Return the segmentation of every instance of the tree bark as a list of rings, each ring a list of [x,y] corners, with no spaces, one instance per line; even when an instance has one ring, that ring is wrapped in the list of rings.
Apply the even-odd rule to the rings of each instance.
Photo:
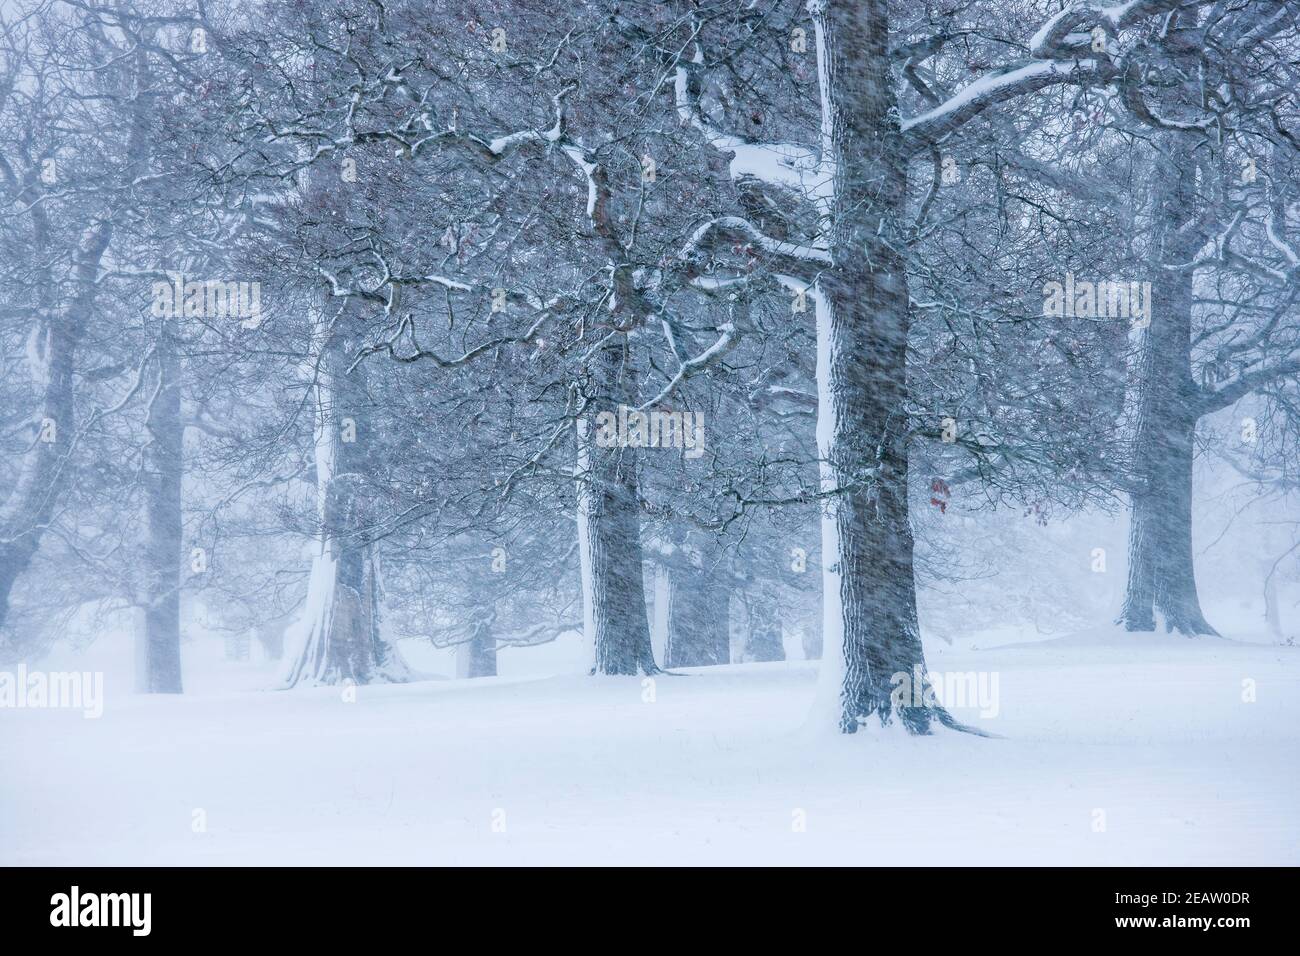
[[[41,399],[30,421],[31,444],[23,458],[14,487],[0,506],[0,628],[7,622],[13,588],[36,554],[44,529],[53,516],[57,502],[70,476],[72,443],[75,433],[74,410],[74,374],[76,357],[94,301],[98,268],[112,234],[107,222],[90,231],[79,252],[74,274],[76,293],[66,307],[46,314],[33,332],[36,341],[33,351],[40,363]],[[48,240],[43,211],[37,210],[37,246],[44,246]],[[55,285],[49,280],[44,286],[46,301],[55,298]]]
[[[34,333],[37,338],[34,351],[40,358],[41,400],[31,423],[32,445],[25,455],[14,487],[0,504],[0,629],[6,625],[13,588],[34,557],[63,490],[70,478],[75,406],[74,376],[77,356],[95,305],[100,267],[112,238],[115,222],[111,215],[90,215],[93,225],[88,225],[72,253],[71,300],[62,299],[59,282],[46,265],[38,280],[41,303],[66,302],[64,307],[44,311]],[[149,157],[150,97],[132,98],[121,183],[132,184],[147,166]],[[38,201],[28,204],[33,223],[32,243],[42,252],[51,251],[52,232],[46,206]],[[152,89],[152,77],[146,53],[136,52],[138,89]],[[26,185],[39,189],[36,168],[27,172]],[[53,427],[55,440],[41,440]]]
[[[806,626],[801,633],[801,645],[805,660],[821,660],[823,655],[822,629],[819,621]]]
[[[1278,588],[1275,574],[1270,573],[1265,579],[1264,585],[1265,617],[1269,632],[1275,643],[1284,643],[1284,634],[1279,607]]]
[[[643,557],[640,536],[640,507],[636,448],[597,446],[595,416],[605,409],[617,413],[617,405],[630,395],[630,356],[626,342],[614,342],[599,349],[591,367],[594,396],[584,417],[578,421],[577,513],[582,575],[585,637],[594,650],[593,674],[627,675],[659,673],[652,651],[643,577]]]
[[[785,657],[782,635],[782,619],[779,605],[775,600],[755,595],[750,598],[747,604],[747,630],[745,642],[744,660],[761,662],[784,661]]]
[[[365,427],[358,414],[347,414],[359,406],[360,372],[347,373],[347,346],[341,338],[327,331],[327,323],[322,320],[316,346],[315,427],[318,539],[305,606],[298,620],[287,631],[286,644],[295,650],[281,682],[287,688],[303,682],[313,684],[400,682],[410,678],[400,654],[383,639],[380,632],[381,592],[378,547],[368,536],[369,515],[364,496],[364,472],[370,451],[364,449]]]
[[[826,658],[839,678],[838,727],[849,734],[873,717],[885,726],[896,716],[911,733],[929,733],[933,717],[952,723],[941,708],[926,706],[919,692],[892,703],[893,675],[926,675],[915,600],[912,535],[908,510],[908,429],[906,351],[909,328],[909,300],[900,224],[906,188],[906,168],[888,52],[889,20],[886,0],[820,0],[812,6],[817,33],[823,118],[823,150],[834,162],[834,198],[829,234],[833,266],[822,274],[815,287],[818,331],[818,436],[825,504],[822,519]]]
[[[1190,636],[1217,634],[1202,615],[1195,580],[1192,541],[1193,444],[1201,397],[1192,376],[1191,353],[1192,275],[1187,271],[1169,267],[1189,261],[1195,250],[1180,231],[1194,215],[1195,166],[1189,144],[1175,133],[1158,155],[1156,170],[1156,236],[1150,271],[1152,275],[1151,323],[1143,339],[1139,370],[1127,589],[1120,619],[1128,631],[1154,631],[1158,614],[1166,629]]]
[[[145,690],[150,693],[182,693],[180,641],[180,600],[182,549],[183,426],[181,416],[180,360],[175,346],[173,318],[160,330],[155,347],[159,379],[148,410],[146,426],[150,438],[145,451],[146,548],[145,639]]]
[[[492,677],[497,676],[497,649],[496,638],[490,623],[484,622],[477,627],[469,640],[457,646],[457,678],[465,678]]]
[[[670,597],[665,667],[703,666],[730,663],[730,591],[718,565],[722,553],[714,537],[710,535],[694,549],[688,544],[685,549],[689,554],[689,564],[682,560],[679,553],[677,562],[670,568]]]

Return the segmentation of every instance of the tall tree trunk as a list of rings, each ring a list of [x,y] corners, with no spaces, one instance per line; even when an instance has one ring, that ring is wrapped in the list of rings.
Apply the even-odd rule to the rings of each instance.
[[[818,335],[818,438],[822,488],[828,495],[823,511],[824,679],[838,686],[838,727],[851,734],[870,718],[889,725],[895,714],[910,733],[928,733],[933,717],[952,723],[940,707],[927,705],[920,686],[893,702],[894,674],[925,683],[925,669],[916,608],[912,538],[908,510],[908,434],[906,351],[909,327],[909,303],[900,218],[906,189],[906,170],[888,51],[889,20],[886,0],[821,0],[812,6],[817,34],[823,120],[823,151],[834,163],[834,204],[829,237],[834,266],[822,273],[815,286]]]
[[[9,613],[11,593],[19,577],[29,566],[39,546],[44,528],[53,514],[59,493],[66,483],[73,428],[73,359],[81,330],[66,327],[66,315],[60,315],[35,331],[40,367],[36,372],[44,376],[41,399],[30,421],[30,444],[20,464],[16,483],[0,507],[0,626],[4,625]]]
[[[1194,216],[1195,166],[1189,143],[1175,133],[1156,156],[1156,234],[1150,270],[1152,277],[1151,324],[1145,333],[1139,367],[1137,420],[1129,547],[1129,573],[1121,620],[1128,631],[1153,631],[1159,614],[1166,630],[1190,635],[1217,634],[1202,615],[1195,581],[1192,542],[1193,440],[1201,402],[1191,369],[1192,275],[1172,266],[1189,261],[1195,250],[1179,230]]]
[[[664,560],[656,560],[653,565],[652,591],[653,609],[651,624],[652,648],[658,659],[666,659],[668,624],[671,610],[672,588],[671,573]]]
[[[364,448],[365,426],[356,410],[361,372],[347,373],[347,343],[328,329],[328,320],[322,318],[316,344],[315,431],[318,538],[305,604],[299,619],[285,631],[289,665],[282,678],[282,685],[393,682],[409,680],[409,672],[399,653],[380,634],[381,588],[377,545],[369,539],[363,475],[370,452]]]
[[[744,661],[772,662],[785,660],[785,655],[782,634],[782,617],[779,602],[765,595],[752,595],[747,603],[745,648],[743,657]]]
[[[43,310],[31,352],[38,360],[40,402],[31,422],[32,444],[24,456],[15,486],[0,504],[0,629],[8,619],[12,589],[37,552],[43,532],[70,477],[72,444],[75,433],[74,373],[78,351],[95,307],[100,266],[113,236],[113,218],[95,216],[77,245],[70,277],[72,296],[62,308]],[[134,183],[147,167],[150,153],[150,96],[133,97],[121,184]],[[43,252],[49,251],[52,235],[46,205],[35,201],[27,206],[33,222],[33,244]],[[38,279],[41,304],[63,302],[59,283],[46,266]],[[136,53],[137,89],[153,88],[147,52]],[[31,167],[24,178],[28,188],[40,189],[37,168]]]
[[[701,666],[730,663],[730,591],[719,566],[721,550],[714,535],[705,535],[701,541],[693,544],[688,541],[675,555],[676,561],[670,569],[670,597],[665,667]]]
[[[801,646],[805,660],[821,660],[823,655],[822,628],[821,621],[807,624],[801,632]]]
[[[14,486],[0,505],[0,628],[7,620],[13,588],[36,554],[45,527],[53,516],[60,496],[70,476],[72,443],[75,435],[74,408],[74,374],[76,357],[94,301],[99,265],[111,237],[111,228],[106,222],[87,233],[74,273],[76,292],[66,307],[46,312],[35,329],[29,352],[37,366],[31,370],[40,384],[40,401],[30,419],[30,444],[22,459]],[[49,239],[42,209],[37,211],[37,246],[44,246]],[[45,281],[43,296],[47,302],[56,298],[54,282]]]
[[[497,644],[490,619],[478,623],[471,638],[456,647],[457,678],[497,677]]]
[[[284,628],[271,622],[252,628],[254,637],[262,648],[267,660],[278,661],[282,659],[284,646]]]
[[[1280,614],[1278,593],[1277,578],[1275,574],[1270,573],[1265,579],[1264,585],[1265,617],[1270,635],[1276,643],[1284,643],[1284,633]]]
[[[630,354],[626,342],[615,342],[599,349],[591,367],[594,396],[585,416],[578,421],[577,509],[585,637],[594,650],[593,674],[626,675],[658,673],[652,652],[644,586],[636,448],[597,446],[595,418],[601,411],[612,411],[631,394]]]
[[[155,349],[159,380],[148,409],[146,425],[150,441],[145,450],[145,494],[147,531],[144,629],[145,633],[144,688],[149,693],[182,693],[180,642],[180,573],[183,546],[182,529],[183,428],[181,417],[180,361],[175,344],[175,319],[170,319],[158,334]]]

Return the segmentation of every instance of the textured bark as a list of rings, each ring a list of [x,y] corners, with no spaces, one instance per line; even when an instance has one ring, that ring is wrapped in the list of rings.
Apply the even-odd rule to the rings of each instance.
[[[1159,613],[1166,630],[1191,635],[1216,634],[1201,612],[1195,579],[1192,540],[1193,441],[1201,401],[1191,368],[1192,275],[1165,266],[1188,261],[1196,251],[1180,231],[1193,215],[1194,165],[1189,144],[1174,137],[1157,159],[1156,240],[1150,267],[1152,286],[1152,313],[1140,356],[1134,480],[1129,541],[1129,570],[1126,595],[1120,619],[1128,631],[1154,631]]]
[[[380,633],[381,594],[378,549],[367,533],[371,520],[364,494],[364,473],[369,453],[364,445],[365,427],[355,412],[361,391],[360,372],[347,373],[347,346],[332,335],[318,342],[319,370],[317,374],[315,424],[319,541],[302,616],[289,629],[294,634],[295,654],[283,678],[283,685],[391,682],[409,680],[409,673],[399,653],[385,642]],[[343,429],[349,417],[356,423],[357,441],[343,441]]]
[[[689,562],[679,560],[670,569],[670,597],[665,667],[703,666],[730,663],[730,589],[717,563],[721,555],[715,538],[708,536],[693,547]]]
[[[145,691],[152,693],[182,693],[180,642],[180,574],[183,544],[182,533],[183,424],[181,418],[180,362],[173,337],[173,319],[158,335],[155,354],[159,379],[148,409],[146,425],[149,437],[144,466],[147,537],[145,552]]]
[[[829,621],[843,630],[825,652],[842,654],[839,730],[851,734],[871,717],[886,725],[896,716],[911,733],[928,733],[934,717],[951,722],[940,708],[914,704],[920,697],[910,697],[896,708],[891,704],[892,675],[926,673],[917,616],[907,492],[908,481],[906,348],[909,328],[908,293],[900,221],[906,188],[906,171],[888,51],[889,21],[885,0],[827,0],[814,5],[822,94],[824,150],[834,159],[835,177],[830,243],[834,265],[818,279],[819,394],[818,433],[824,490],[834,492],[823,512],[823,570]]]
[[[636,448],[626,447],[600,448],[595,441],[594,417],[602,410],[616,410],[619,403],[628,399],[631,374],[628,350],[622,342],[602,347],[592,362],[592,388],[596,395],[588,409],[589,419],[578,423],[579,456],[577,485],[580,550],[583,574],[584,626],[587,640],[594,646],[594,674],[627,675],[658,673],[651,645],[644,584]]]

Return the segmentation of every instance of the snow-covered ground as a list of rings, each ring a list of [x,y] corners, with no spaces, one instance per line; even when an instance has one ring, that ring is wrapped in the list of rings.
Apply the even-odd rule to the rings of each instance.
[[[752,664],[700,669],[645,685],[640,679],[590,678],[580,673],[581,648],[570,642],[552,647],[546,659],[569,673],[358,688],[352,702],[337,687],[269,693],[267,666],[212,661],[195,667],[198,641],[186,646],[188,694],[179,698],[131,695],[121,674],[106,674],[104,715],[96,721],[71,710],[0,710],[0,864],[692,864],[1300,864],[1300,647],[1100,632],[994,647],[995,639],[927,647],[933,671],[981,673],[997,700],[957,710],[961,718],[1002,736],[996,740],[944,732],[926,740],[875,731],[844,738],[806,726],[817,678],[814,663]],[[65,650],[40,663],[41,668],[87,668],[130,656],[105,639],[80,658]],[[503,653],[503,672],[523,654]]]

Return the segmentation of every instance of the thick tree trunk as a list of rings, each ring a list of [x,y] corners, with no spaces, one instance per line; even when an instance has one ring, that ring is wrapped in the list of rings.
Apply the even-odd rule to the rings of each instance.
[[[61,284],[46,266],[39,280],[41,303],[67,302],[65,307],[45,311],[37,327],[31,353],[38,358],[41,401],[31,421],[32,444],[24,456],[15,486],[0,504],[0,629],[8,619],[13,588],[34,557],[73,467],[69,459],[75,430],[74,377],[77,354],[95,304],[100,266],[113,236],[114,222],[109,218],[94,217],[94,224],[87,226],[78,245],[70,277],[72,300],[64,300],[60,293]],[[126,143],[122,184],[134,183],[149,164],[149,96],[133,99],[130,128]],[[33,224],[32,242],[42,253],[50,251],[51,233],[47,207],[39,201],[27,205]],[[153,86],[146,53],[136,57],[138,89],[149,89]],[[26,177],[28,186],[39,189],[34,168]]]
[[[730,591],[718,565],[721,554],[715,538],[711,535],[695,547],[688,545],[678,553],[676,562],[670,570],[670,597],[665,667],[703,666],[730,663]],[[683,559],[682,550],[689,555],[689,565]]]
[[[779,604],[773,599],[755,595],[750,598],[747,604],[747,628],[743,658],[746,661],[768,662],[785,660],[784,647],[782,637],[782,619]]]
[[[253,635],[262,648],[267,660],[278,661],[282,659],[284,647],[284,628],[273,624],[259,626],[253,629]]]
[[[651,592],[653,612],[651,619],[652,648],[657,660],[666,660],[667,638],[672,593],[671,572],[663,560],[654,561]]]
[[[36,331],[45,378],[41,402],[30,421],[30,445],[21,462],[17,481],[0,508],[0,626],[4,625],[8,615],[11,593],[19,577],[29,566],[39,546],[43,530],[53,513],[60,492],[67,480],[68,463],[66,459],[73,434],[73,359],[79,332],[66,327],[62,317]]]
[[[823,116],[823,150],[833,159],[835,180],[830,235],[833,264],[816,283],[818,338],[818,436],[823,491],[828,493],[822,515],[825,677],[838,687],[838,727],[851,734],[871,718],[888,725],[896,715],[910,733],[929,733],[933,717],[951,723],[942,709],[926,704],[921,686],[894,701],[895,675],[926,679],[917,615],[913,566],[913,541],[908,512],[908,433],[906,357],[910,308],[900,222],[906,184],[906,171],[888,51],[889,19],[885,0],[823,0],[812,7],[817,33]]]
[[[1194,166],[1189,145],[1175,137],[1157,159],[1156,226],[1155,249],[1151,260],[1151,324],[1145,333],[1139,367],[1137,421],[1129,546],[1129,570],[1126,596],[1120,618],[1127,631],[1154,631],[1158,614],[1167,630],[1192,635],[1217,633],[1206,621],[1199,606],[1192,547],[1193,440],[1201,402],[1191,369],[1192,277],[1188,272],[1165,267],[1188,261],[1195,252],[1179,231],[1193,216]]]
[[[1270,635],[1276,643],[1284,643],[1284,634],[1279,607],[1278,589],[1276,575],[1270,574],[1266,577],[1264,585],[1265,617]]]
[[[150,403],[146,425],[150,440],[145,450],[145,492],[147,539],[145,551],[146,575],[144,689],[151,693],[182,693],[180,642],[180,573],[183,546],[182,524],[183,428],[181,413],[180,361],[173,337],[175,319],[159,332],[155,355],[160,380]]]
[[[472,637],[467,641],[457,646],[457,678],[493,677],[497,675],[497,643],[489,622],[476,627]]]
[[[307,597],[300,617],[286,632],[286,645],[290,650],[289,665],[282,678],[283,685],[394,682],[409,680],[409,672],[399,653],[380,636],[380,591],[378,546],[369,540],[363,474],[368,458],[364,422],[347,412],[355,407],[354,394],[360,390],[359,371],[348,377],[346,370],[347,349],[344,342],[323,333],[315,346],[320,367],[316,373],[315,432],[317,501],[319,527],[318,550],[313,559]]]
[[[592,385],[596,395],[583,419],[578,422],[577,506],[585,637],[594,649],[593,674],[628,675],[658,673],[652,651],[644,585],[636,448],[597,446],[595,416],[605,409],[617,412],[617,405],[630,394],[629,355],[625,343],[616,343],[600,349],[592,364]]]
[[[822,628],[819,621],[805,627],[801,633],[801,646],[805,660],[820,660],[823,655]]]
[[[30,444],[22,459],[15,484],[0,506],[0,628],[6,623],[13,588],[36,554],[45,527],[50,520],[69,477],[72,441],[75,434],[74,409],[74,376],[76,356],[94,300],[96,275],[111,235],[111,228],[105,223],[89,233],[74,273],[77,292],[67,307],[46,314],[33,333],[33,341],[29,350],[37,365],[31,372],[39,378],[41,397],[29,423]],[[42,246],[47,240],[43,215],[38,215],[37,243]],[[46,283],[46,301],[56,298],[53,283]]]

